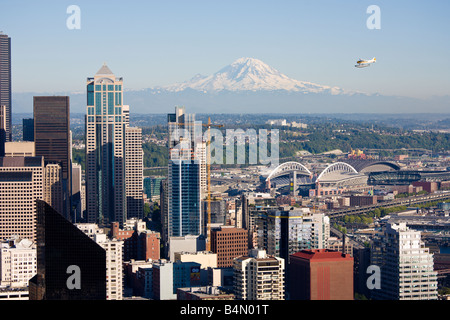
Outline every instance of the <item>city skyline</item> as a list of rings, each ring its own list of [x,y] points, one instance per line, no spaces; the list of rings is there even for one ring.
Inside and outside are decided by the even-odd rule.
[[[431,5],[417,1],[376,2],[380,9],[381,30],[369,30],[366,23],[370,15],[366,12],[371,3],[367,1],[349,1],[337,4],[327,0],[319,3],[288,2],[281,5],[270,2],[257,2],[214,4],[202,1],[191,3],[177,2],[170,7],[161,3],[135,1],[125,8],[117,4],[78,2],[81,16],[80,30],[69,30],[66,25],[68,2],[52,6],[45,1],[23,7],[13,3],[5,3],[7,16],[0,12],[1,29],[12,38],[13,64],[13,95],[25,92],[83,92],[82,77],[105,61],[126,78],[128,90],[137,90],[187,81],[197,74],[209,75],[241,57],[251,57],[262,60],[293,79],[375,94],[425,98],[448,95],[449,80],[447,76],[449,68],[446,64],[434,63],[447,57],[450,49],[445,31],[449,23],[445,16],[450,4],[436,1]],[[120,22],[113,32],[106,32],[99,38],[92,31],[106,23],[106,19]],[[365,70],[354,69],[356,59],[377,57],[377,64]],[[30,72],[41,77],[40,82],[31,81]],[[40,42],[36,42],[38,35],[46,33],[47,37],[39,37]],[[61,81],[60,71],[64,71],[64,80]]]
[[[449,67],[441,62],[450,52],[445,27],[450,25],[446,15],[450,4],[379,0],[378,4],[366,1],[255,1],[218,3],[203,0],[169,3],[134,1],[123,3],[109,1],[11,2],[0,1],[0,65],[0,300],[170,300],[178,305],[160,310],[165,314],[188,315],[276,316],[299,300],[450,300],[450,116]],[[190,305],[190,300],[235,301],[220,308]],[[274,299],[288,302],[274,308]],[[265,300],[267,304],[249,302]]]

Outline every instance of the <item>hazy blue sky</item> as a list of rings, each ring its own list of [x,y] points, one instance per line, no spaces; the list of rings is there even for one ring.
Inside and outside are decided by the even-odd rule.
[[[335,1],[299,1],[230,0],[226,1],[205,0],[177,1],[108,1],[96,0],[10,1],[0,0],[0,29],[12,37],[13,71],[13,90],[20,92],[84,91],[86,77],[94,75],[105,61],[117,76],[123,76],[126,89],[138,89],[188,80],[197,73],[209,75],[241,57],[252,57],[260,59],[281,72],[295,79],[340,87],[350,90],[419,97],[449,94],[450,88],[450,1],[359,0]],[[67,7],[73,3],[81,8],[81,30],[70,30],[66,27]],[[381,8],[381,30],[370,30],[366,27],[367,7],[373,4]],[[357,58],[371,58],[377,57],[377,64],[369,68],[359,69],[353,67]]]

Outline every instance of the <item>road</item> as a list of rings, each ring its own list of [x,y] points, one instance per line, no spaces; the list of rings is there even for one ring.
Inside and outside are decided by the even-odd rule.
[[[405,198],[398,199],[386,202],[381,202],[374,205],[363,206],[359,207],[351,207],[346,209],[342,209],[331,211],[327,213],[331,218],[335,218],[343,216],[350,214],[359,214],[366,213],[377,208],[386,208],[400,206],[410,206],[414,204],[418,204],[437,201],[450,199],[450,192],[444,192],[440,193],[429,194],[422,196],[416,196]]]

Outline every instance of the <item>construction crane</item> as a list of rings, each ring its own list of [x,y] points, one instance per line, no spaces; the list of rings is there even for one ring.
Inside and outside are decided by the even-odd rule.
[[[177,123],[177,125],[184,126],[189,126],[200,125],[207,128],[208,132],[207,151],[207,215],[208,219],[207,226],[207,237],[206,250],[211,252],[211,180],[210,173],[211,175],[210,162],[211,162],[210,155],[210,146],[211,140],[210,127],[222,128],[224,126],[220,124],[215,125],[211,123],[211,119],[212,118],[208,117],[208,124],[196,123]]]

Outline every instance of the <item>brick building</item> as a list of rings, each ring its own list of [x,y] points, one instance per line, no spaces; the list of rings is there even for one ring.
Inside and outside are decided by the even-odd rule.
[[[142,220],[132,219],[126,222],[123,229],[119,229],[119,222],[112,222],[111,234],[112,238],[119,240],[124,241],[124,261],[129,261],[133,259],[138,260],[156,260],[160,259],[160,234],[146,229],[145,224]]]
[[[361,206],[372,205],[377,204],[377,196],[373,196],[367,195],[369,196],[361,195],[357,195],[353,196],[354,195],[350,196],[350,206]]]
[[[238,257],[248,255],[248,233],[245,229],[226,226],[219,227],[221,228],[211,230],[211,251],[217,254],[217,267],[222,268],[233,267],[233,259]]]
[[[418,187],[416,186],[421,186],[423,189],[429,193],[432,193],[438,190],[438,186],[437,182],[421,181],[415,181],[417,182],[413,182],[412,185]]]

